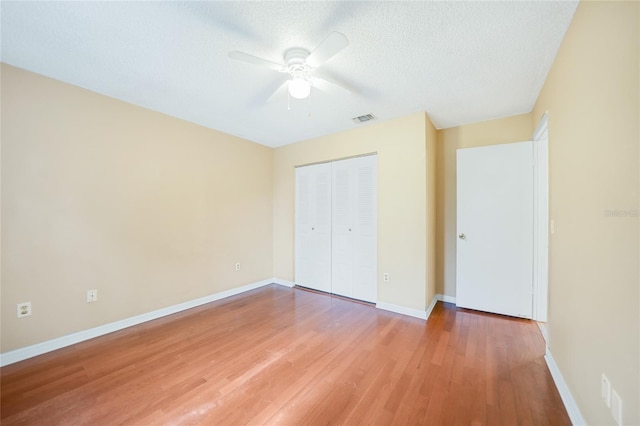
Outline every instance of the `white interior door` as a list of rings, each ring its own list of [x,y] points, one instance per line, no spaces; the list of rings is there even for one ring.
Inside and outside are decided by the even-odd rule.
[[[332,217],[333,221],[332,232],[332,292],[341,295],[371,302],[377,302],[377,156],[368,156],[336,161],[332,163]]]
[[[461,307],[520,317],[531,318],[532,314],[533,222],[533,166],[532,141],[457,150],[457,263],[456,304]]]
[[[296,201],[295,256],[295,282],[299,285],[331,293],[331,234],[332,230],[331,207],[331,163],[296,168]]]

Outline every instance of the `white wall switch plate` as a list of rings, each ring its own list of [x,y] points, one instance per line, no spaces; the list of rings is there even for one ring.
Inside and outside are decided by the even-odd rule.
[[[607,377],[603,374],[601,376],[601,396],[607,407],[611,407],[611,386],[610,382]]]
[[[87,303],[96,302],[98,299],[98,290],[96,289],[92,289],[94,290],[88,290],[86,299]]]

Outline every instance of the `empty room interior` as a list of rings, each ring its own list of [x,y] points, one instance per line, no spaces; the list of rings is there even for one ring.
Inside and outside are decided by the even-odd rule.
[[[640,425],[640,1],[408,2],[92,2],[2,1],[0,5],[1,189],[1,259],[0,420],[3,425],[101,424],[487,424]]]

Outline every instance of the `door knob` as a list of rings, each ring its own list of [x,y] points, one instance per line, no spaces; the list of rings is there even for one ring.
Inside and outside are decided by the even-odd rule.
[[[460,233],[458,237],[463,240],[467,238],[466,237],[464,233]]]

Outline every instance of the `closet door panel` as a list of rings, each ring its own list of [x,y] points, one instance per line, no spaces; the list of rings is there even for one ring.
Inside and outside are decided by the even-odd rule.
[[[353,265],[354,274],[353,285],[353,294],[355,298],[371,302],[377,301],[377,156],[369,156],[355,159],[354,164],[353,178],[355,190],[355,197],[353,197],[353,210],[352,245],[354,254]]]
[[[331,288],[331,167],[329,163],[311,166],[296,168],[296,202],[295,257],[295,282],[300,285],[318,290],[330,292]]]
[[[353,297],[353,263],[354,255],[352,243],[353,200],[355,194],[351,166],[348,160],[332,162],[332,217],[333,221],[332,236],[332,293],[349,297]]]
[[[376,198],[376,156],[369,156],[332,162],[333,211],[332,278],[332,292],[338,294],[366,301],[375,302],[377,298],[377,274],[376,211],[377,207]]]
[[[300,168],[295,170],[296,177],[295,178],[296,187],[295,200],[295,212],[296,216],[295,231],[295,282],[300,284],[311,282],[313,275],[313,268],[314,266],[312,262],[313,242],[311,238],[311,227],[312,220],[310,211],[312,207],[310,194],[311,180],[311,174],[305,169]]]
[[[326,292],[331,292],[331,287],[332,255],[331,257],[332,243],[331,189],[331,164],[327,163],[313,166],[315,170],[315,191],[314,195],[315,205],[315,220],[312,232],[315,245],[314,255],[315,257],[314,261],[315,267],[314,288]]]

